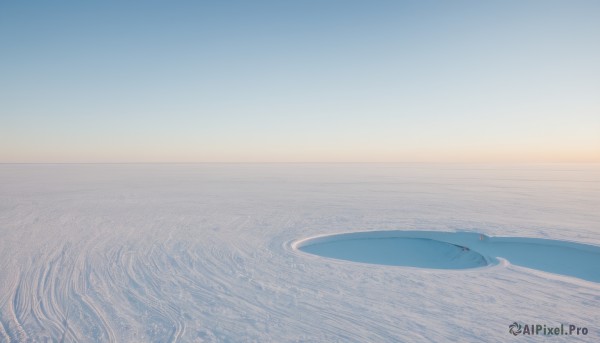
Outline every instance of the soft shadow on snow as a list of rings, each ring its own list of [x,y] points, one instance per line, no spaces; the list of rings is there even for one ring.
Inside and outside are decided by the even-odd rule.
[[[575,277],[594,282],[600,282],[600,247],[573,242],[532,238],[510,237],[493,237],[471,232],[400,231],[370,231],[313,237],[295,242],[291,247],[304,252],[325,257],[364,263],[439,269],[466,269],[498,264],[500,258],[508,260],[512,264],[557,274]]]

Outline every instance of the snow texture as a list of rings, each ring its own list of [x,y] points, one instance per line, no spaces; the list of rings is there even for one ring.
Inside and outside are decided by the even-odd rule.
[[[0,165],[0,342],[391,342],[481,342],[531,341],[600,342],[600,283],[530,268],[509,260],[485,267],[461,269],[432,269],[359,263],[311,255],[293,248],[293,243],[305,238],[346,232],[403,230],[410,231],[478,232],[490,237],[513,237],[558,240],[600,246],[600,165],[552,165],[372,164],[276,164],[100,165]],[[514,337],[507,331],[514,321],[529,324],[572,324],[589,328],[588,336]],[[600,264],[595,256],[581,262],[589,269]]]

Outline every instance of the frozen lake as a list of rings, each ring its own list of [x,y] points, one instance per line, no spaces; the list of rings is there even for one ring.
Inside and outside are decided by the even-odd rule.
[[[331,235],[322,235],[297,241],[292,244],[292,248],[314,255],[362,263],[441,269],[466,269],[510,263],[551,273],[569,276],[600,283],[600,246],[567,241],[535,238],[509,237],[492,237],[472,232],[414,231],[402,231],[396,230],[374,231],[354,232]]]
[[[555,326],[572,324],[590,329],[587,335],[554,337],[554,341],[600,342],[600,283],[572,275],[544,271],[543,267],[569,269],[563,258],[536,260],[531,251],[555,257],[557,252],[536,244],[542,240],[559,240],[600,247],[600,164],[482,165],[450,164],[189,164],[175,165],[145,164],[32,165],[0,164],[0,342],[88,341],[95,342],[231,342],[273,342],[510,341],[509,325],[514,322]],[[466,252],[463,268],[452,269],[359,263],[314,255],[292,248],[293,243],[305,238],[349,232],[390,231],[477,232],[489,237],[517,237],[535,245],[532,249],[513,250],[515,241],[503,241],[514,255],[493,265],[479,266],[477,256]],[[418,243],[405,248],[463,255],[462,249]],[[594,273],[600,262],[593,253],[580,258],[574,268]],[[574,258],[569,245],[559,252]],[[534,260],[528,267],[520,263]]]

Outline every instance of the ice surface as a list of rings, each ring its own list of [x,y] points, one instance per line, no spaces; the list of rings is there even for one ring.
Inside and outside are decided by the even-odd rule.
[[[366,263],[445,269],[459,269],[480,267],[499,263],[497,256],[518,265],[558,274],[571,276],[600,283],[600,247],[572,242],[543,239],[511,237],[489,237],[482,234],[461,232],[457,233],[422,231],[391,231],[372,231],[320,236],[295,242],[293,247],[305,252],[321,256]]]
[[[437,240],[422,238],[390,237],[384,238],[372,237],[338,239],[336,234],[328,241],[302,245],[299,250],[321,256],[357,262],[397,266],[409,266],[425,268],[448,269],[460,269],[480,267],[489,265],[486,259],[480,254],[464,247]]]
[[[0,165],[0,342],[107,342],[212,342],[270,342],[307,341],[337,342],[507,341],[513,338],[507,327],[514,322],[555,325],[565,322],[588,327],[588,336],[554,337],[554,341],[600,341],[600,288],[599,283],[518,266],[519,255],[506,258],[509,262],[489,267],[449,270],[365,264],[314,256],[292,248],[292,243],[307,237],[345,232],[407,230],[411,231],[478,232],[491,237],[519,237],[577,242],[600,246],[600,165],[529,165],[507,166],[482,165],[348,164],[323,165],[313,164],[200,164],[196,165]],[[594,257],[581,262],[589,267],[600,264]]]

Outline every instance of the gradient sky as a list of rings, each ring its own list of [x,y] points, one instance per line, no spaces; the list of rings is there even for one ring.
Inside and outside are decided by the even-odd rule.
[[[470,161],[561,162],[600,162],[600,1],[239,1],[0,1],[0,162],[337,162],[370,161],[427,162]]]

